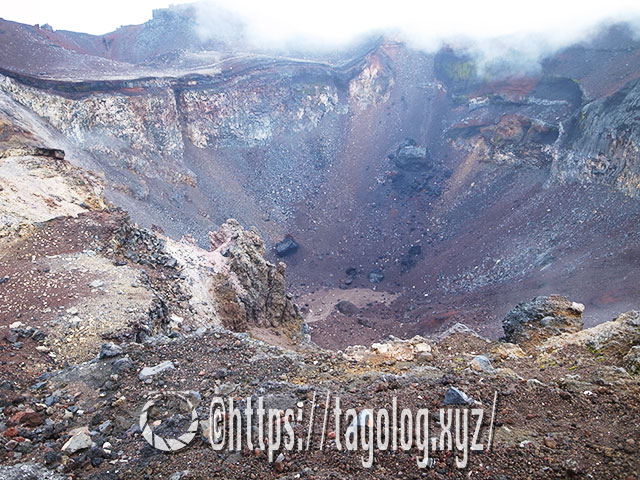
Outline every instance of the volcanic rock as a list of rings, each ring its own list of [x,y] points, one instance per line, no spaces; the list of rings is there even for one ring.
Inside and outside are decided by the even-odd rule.
[[[467,405],[472,403],[473,401],[467,394],[460,390],[454,387],[450,387],[445,395],[444,401],[444,405]]]
[[[209,234],[212,252],[217,253],[226,252],[225,260],[228,264],[228,276],[218,276],[215,295],[219,306],[219,314],[224,325],[236,331],[245,331],[249,326],[268,327],[289,326],[293,329],[299,328],[300,318],[297,308],[286,293],[284,272],[287,266],[281,262],[276,266],[264,259],[265,245],[258,231],[254,228],[246,231],[235,219],[229,219],[216,231]]]
[[[63,480],[67,478],[66,476],[62,476],[48,470],[44,467],[36,463],[25,463],[8,466],[0,466],[0,478],[3,480]]]
[[[102,344],[101,349],[99,354],[99,358],[101,359],[114,357],[122,354],[122,348],[112,342]]]
[[[406,145],[398,148],[395,158],[395,164],[401,169],[411,171],[419,171],[424,169],[427,167],[430,160],[430,156],[426,147],[414,145]]]
[[[354,304],[352,302],[346,301],[341,301],[336,304],[336,308],[338,311],[344,315],[351,316],[356,314],[359,312],[359,308]]]
[[[138,376],[140,380],[146,380],[156,375],[166,371],[175,369],[173,362],[169,361],[165,361],[153,367],[144,367],[140,372]]]
[[[554,175],[561,181],[577,180],[582,183],[603,183],[611,185],[633,196],[637,196],[639,192],[638,187],[638,151],[640,144],[637,110],[640,105],[640,81],[636,80],[630,82],[613,95],[588,104],[579,111],[568,123],[562,151],[558,153],[553,166]]]
[[[494,373],[496,371],[491,364],[489,358],[484,355],[477,355],[471,360],[470,365],[471,369],[480,372],[490,373]]]
[[[77,430],[67,442],[63,445],[62,450],[68,454],[72,454],[78,451],[85,449],[90,448],[93,443],[86,428],[82,428]]]
[[[289,256],[295,254],[299,248],[299,244],[290,236],[288,236],[281,241],[277,243],[275,247],[276,253],[279,257]]]
[[[95,289],[104,286],[104,282],[100,280],[93,280],[89,285],[90,288]]]
[[[534,341],[538,342],[546,338],[563,333],[579,332],[583,328],[582,313],[585,305],[570,301],[565,297],[558,295],[536,297],[529,302],[520,303],[506,315],[502,322],[506,340],[512,343],[526,343]]]
[[[623,358],[634,345],[640,344],[640,311],[631,311],[620,315],[615,319],[578,332],[550,337],[540,346],[541,350],[549,352],[572,345],[579,345],[597,355],[605,354],[614,358],[623,363]]]
[[[380,283],[384,278],[384,274],[379,270],[375,270],[371,272],[370,272],[368,276],[370,282],[373,283]]]
[[[636,345],[630,349],[628,353],[624,356],[625,367],[630,373],[635,374],[640,374],[640,345]]]

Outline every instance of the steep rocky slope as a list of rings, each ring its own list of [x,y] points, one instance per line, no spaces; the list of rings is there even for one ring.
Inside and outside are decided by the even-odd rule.
[[[301,319],[297,309],[285,291],[284,264],[275,265],[265,260],[263,242],[255,230],[246,231],[233,219],[211,234],[211,249],[207,251],[197,246],[191,237],[176,241],[141,228],[131,221],[126,213],[105,201],[100,178],[70,164],[62,150],[34,146],[46,140],[23,129],[8,116],[0,126],[0,216],[0,266],[3,278],[0,296],[1,328],[20,323],[23,317],[46,343],[42,348],[52,359],[82,361],[96,354],[104,339],[144,339],[159,332],[176,335],[196,329],[204,323],[226,326],[236,331],[277,329],[284,345],[300,336]]]
[[[554,168],[554,176],[561,180],[573,180],[585,183],[603,183],[611,185],[633,196],[637,196],[640,183],[638,164],[639,155],[638,112],[640,104],[640,81],[635,80],[627,84],[620,90],[608,97],[588,104],[584,107],[567,123],[562,155],[558,155]]]
[[[434,55],[414,50],[392,39],[381,39],[324,60],[277,55],[272,52],[232,52],[224,42],[195,39],[193,13],[180,8],[157,13],[148,24],[124,28],[101,38],[2,23],[9,47],[3,54],[4,73],[0,86],[4,110],[11,109],[30,130],[47,131],[51,146],[64,149],[70,162],[104,174],[106,196],[145,227],[158,226],[173,239],[190,233],[202,248],[208,245],[208,234],[230,217],[259,229],[271,260],[275,243],[291,234],[301,248],[287,259],[291,286],[308,318],[318,319],[311,327],[315,340],[336,347],[364,340],[373,341],[391,332],[405,336],[440,330],[460,318],[490,335],[499,336],[498,319],[522,297],[561,292],[587,305],[587,326],[609,319],[618,312],[632,308],[638,296],[637,202],[637,121],[633,110],[639,43],[624,27],[615,26],[593,39],[545,59],[539,72],[481,72],[467,53],[446,47]],[[359,301],[362,308],[350,317],[333,310],[339,300]],[[46,67],[49,47],[63,55],[53,63],[68,70]],[[164,33],[172,29],[180,32],[173,47]],[[18,45],[33,45],[19,56]],[[606,62],[607,69],[596,67],[596,60]],[[384,292],[388,301],[379,301],[377,292]],[[372,271],[381,283],[369,281]],[[323,311],[307,312],[315,304]]]

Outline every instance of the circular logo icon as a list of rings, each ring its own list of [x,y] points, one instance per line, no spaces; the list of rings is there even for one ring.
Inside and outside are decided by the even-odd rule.
[[[142,431],[143,438],[153,447],[160,450],[170,452],[177,451],[185,447],[195,438],[198,428],[199,421],[197,413],[191,401],[181,393],[168,391],[157,394],[144,405],[140,418],[139,424]],[[176,438],[164,438],[154,433],[152,428],[148,421],[148,412],[156,403],[161,397],[175,397],[179,399],[187,405],[191,413],[191,422],[187,432]]]

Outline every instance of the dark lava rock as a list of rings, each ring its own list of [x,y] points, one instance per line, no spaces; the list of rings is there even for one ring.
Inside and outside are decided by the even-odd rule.
[[[372,328],[371,322],[366,318],[359,318],[361,317],[357,318],[357,323],[362,326],[369,328]]]
[[[116,360],[113,364],[114,371],[118,372],[119,373],[124,371],[131,370],[135,368],[133,363],[131,359],[127,356],[126,357]]]
[[[39,342],[45,339],[46,337],[46,333],[40,330],[36,330],[32,335],[31,337],[33,341]]]
[[[277,243],[275,247],[276,253],[280,258],[286,256],[291,255],[297,252],[299,245],[291,236],[287,236],[285,239]]]
[[[353,282],[357,273],[357,269],[354,267],[350,267],[345,270],[346,277],[344,280],[344,284],[347,285],[351,285]]]
[[[336,306],[336,308],[340,313],[344,315],[351,316],[356,314],[359,312],[359,308],[354,304],[352,302],[346,301],[340,301]]]
[[[582,313],[585,305],[568,300],[565,296],[555,295],[550,296],[539,296],[528,302],[520,303],[506,315],[502,322],[506,340],[513,343],[539,342],[549,337],[563,333],[573,333],[583,329]]]
[[[454,387],[450,387],[446,393],[444,401],[444,405],[468,405],[474,401],[466,394],[462,391]]]
[[[373,270],[373,271],[369,273],[368,277],[370,282],[373,283],[380,283],[384,278],[384,274],[379,270]]]
[[[425,170],[430,162],[430,155],[427,148],[423,146],[416,145],[414,141],[409,142],[405,141],[397,149],[394,160],[397,167],[402,170],[415,171]]]
[[[61,455],[52,450],[48,450],[43,454],[44,461],[46,465],[51,465],[59,463],[61,459]]]
[[[99,353],[99,358],[101,359],[114,357],[122,354],[122,348],[110,342],[102,344],[101,349]]]

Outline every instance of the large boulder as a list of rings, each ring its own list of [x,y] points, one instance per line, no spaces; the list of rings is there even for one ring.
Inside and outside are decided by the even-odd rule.
[[[286,265],[280,261],[277,266],[264,259],[265,249],[264,243],[258,231],[254,228],[246,230],[234,219],[229,219],[215,232],[209,232],[211,250],[224,264],[217,275],[217,280],[214,290],[218,306],[218,312],[225,327],[237,331],[244,331],[251,327],[288,327],[297,331],[300,325],[301,319],[297,308],[286,291],[285,272]]]
[[[420,171],[426,169],[430,162],[430,155],[428,149],[424,146],[417,145],[413,139],[407,139],[399,145],[396,151],[394,160],[398,168],[402,170],[414,171]]]
[[[583,327],[582,314],[584,310],[584,305],[571,301],[564,296],[557,295],[539,296],[528,302],[520,303],[508,313],[502,322],[507,342],[522,344],[534,342],[538,343],[547,338],[564,333],[572,333],[580,331]]]
[[[275,245],[275,249],[277,256],[282,257],[292,255],[297,252],[299,248],[299,244],[289,235]]]

